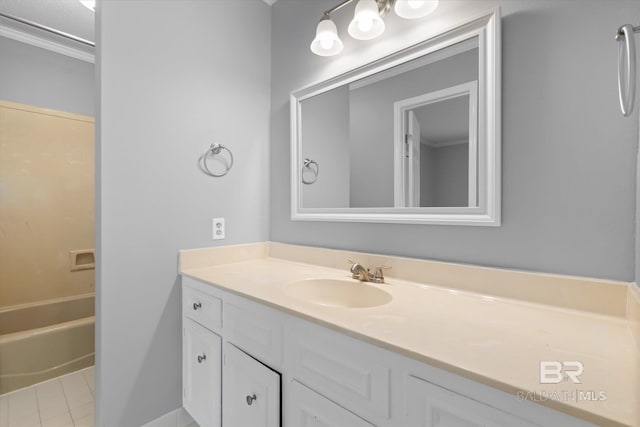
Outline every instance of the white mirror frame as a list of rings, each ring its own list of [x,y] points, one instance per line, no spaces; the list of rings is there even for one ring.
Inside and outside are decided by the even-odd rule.
[[[472,20],[461,24],[443,33],[383,58],[335,77],[293,92],[290,97],[291,115],[291,220],[388,223],[501,226],[501,62],[500,9],[496,8]],[[306,99],[386,70],[393,67],[476,37],[479,41],[478,111],[477,144],[485,146],[486,165],[478,165],[478,207],[366,208],[302,208],[301,203],[301,174],[303,162],[301,146],[301,103]]]

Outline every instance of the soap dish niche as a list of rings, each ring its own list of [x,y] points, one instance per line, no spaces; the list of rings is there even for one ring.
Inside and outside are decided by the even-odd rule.
[[[95,249],[86,249],[84,250],[73,250],[69,252],[70,260],[70,271],[86,270],[95,268]]]

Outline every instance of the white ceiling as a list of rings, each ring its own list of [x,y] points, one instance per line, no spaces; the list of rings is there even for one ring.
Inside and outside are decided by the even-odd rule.
[[[94,34],[94,22],[95,18],[94,13],[85,7],[77,0],[0,0],[0,12],[9,15],[35,22],[42,25],[91,41],[95,41]]]

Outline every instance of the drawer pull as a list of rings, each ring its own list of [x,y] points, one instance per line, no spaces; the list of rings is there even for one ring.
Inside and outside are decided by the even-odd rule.
[[[253,401],[255,401],[257,398],[255,394],[251,395],[247,395],[246,398],[247,403],[250,407],[252,405]]]
[[[206,354],[204,354],[200,356],[199,354],[197,357],[198,363],[202,363],[205,359],[206,361]]]
[[[202,306],[201,302],[198,302],[193,304],[193,310],[196,311],[200,308],[202,307]]]

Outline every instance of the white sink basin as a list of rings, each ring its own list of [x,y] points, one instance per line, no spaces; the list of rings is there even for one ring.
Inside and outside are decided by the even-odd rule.
[[[392,296],[387,292],[378,288],[353,280],[327,279],[308,279],[295,282],[286,286],[284,292],[290,296],[309,302],[324,306],[354,308],[363,308],[379,306],[387,303],[392,300]]]

